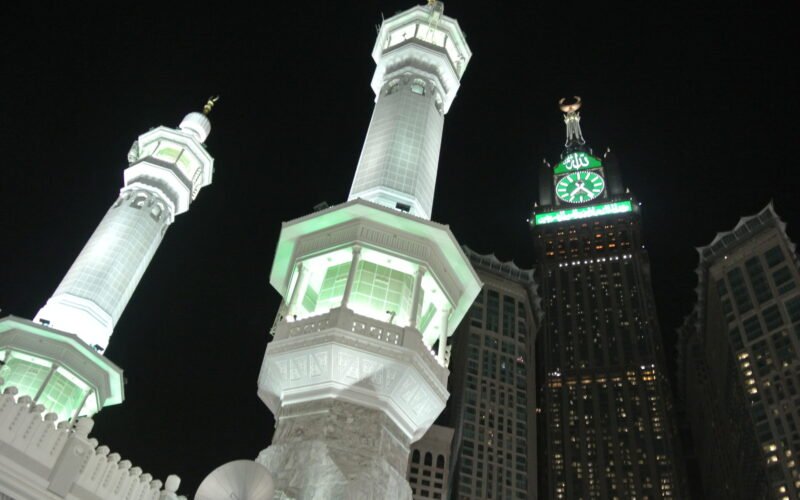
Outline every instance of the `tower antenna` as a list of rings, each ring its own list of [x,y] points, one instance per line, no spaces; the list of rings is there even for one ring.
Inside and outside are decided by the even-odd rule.
[[[574,102],[570,103],[566,103],[566,98],[559,99],[559,106],[564,115],[564,120],[566,127],[567,139],[565,145],[567,147],[584,145],[585,143],[580,126],[580,115],[579,110],[582,105],[582,99],[578,96],[573,96]]]

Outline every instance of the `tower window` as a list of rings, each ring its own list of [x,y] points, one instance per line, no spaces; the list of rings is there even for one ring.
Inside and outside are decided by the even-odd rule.
[[[389,95],[395,93],[400,87],[400,83],[398,79],[394,79],[387,84],[385,92],[385,95]]]
[[[415,79],[412,83],[410,89],[411,87],[411,91],[419,95],[425,95],[425,83],[423,80],[419,79]]]

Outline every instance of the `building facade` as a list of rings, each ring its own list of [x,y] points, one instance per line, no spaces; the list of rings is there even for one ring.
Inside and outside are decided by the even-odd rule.
[[[412,444],[408,467],[407,477],[412,490],[412,496],[413,500],[430,499],[448,499],[448,491],[449,473],[452,441],[454,432],[452,428],[433,424],[421,439]]]
[[[539,202],[531,220],[535,238],[539,292],[544,316],[537,349],[541,379],[540,405],[544,419],[542,435],[542,497],[558,499],[603,498],[682,498],[683,482],[678,448],[674,435],[670,391],[664,367],[662,344],[651,286],[649,261],[641,236],[641,211],[634,197],[623,187],[617,163],[610,151],[599,158],[585,143],[580,126],[580,97],[571,103],[560,102],[567,128],[567,140],[561,159],[554,167],[545,162],[540,170]]]
[[[718,234],[710,244],[699,249],[697,305],[679,330],[678,400],[691,432],[700,469],[704,496],[709,498],[752,499],[770,498],[786,500],[800,497],[800,472],[797,466],[800,441],[800,278],[794,244],[788,238],[784,225],[770,204],[757,214],[741,219],[732,231]]]
[[[536,433],[534,347],[539,318],[533,271],[518,268],[513,262],[501,262],[493,255],[482,255],[464,248],[485,287],[473,304],[468,317],[458,328],[451,367],[453,375],[451,379],[452,394],[448,415],[454,426],[451,495],[452,499],[483,499],[487,498],[524,499],[536,498]]]

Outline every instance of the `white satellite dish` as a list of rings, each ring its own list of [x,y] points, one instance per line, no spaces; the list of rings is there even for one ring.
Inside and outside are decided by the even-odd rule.
[[[237,460],[222,465],[209,474],[201,483],[195,496],[195,500],[272,500],[274,493],[274,483],[268,470],[262,465],[250,460]]]

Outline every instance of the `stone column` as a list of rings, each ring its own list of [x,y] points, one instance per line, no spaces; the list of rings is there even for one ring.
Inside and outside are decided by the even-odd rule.
[[[437,354],[437,359],[443,367],[445,363],[445,358],[447,339],[448,323],[450,311],[449,305],[445,305],[441,311],[442,315],[441,321],[439,341],[439,346]]]
[[[409,327],[416,329],[419,317],[422,295],[421,283],[425,273],[425,269],[421,264],[416,271],[415,281],[412,298],[412,307],[409,320]]]
[[[352,247],[352,256],[351,263],[345,288],[341,303],[341,308],[346,308],[348,304],[352,290],[354,280],[357,267],[360,261],[361,255],[361,248],[358,244]]]
[[[295,315],[297,303],[301,300],[300,294],[301,290],[305,288],[307,279],[307,270],[301,261],[297,266],[298,272],[298,277],[287,308],[287,316]]]

